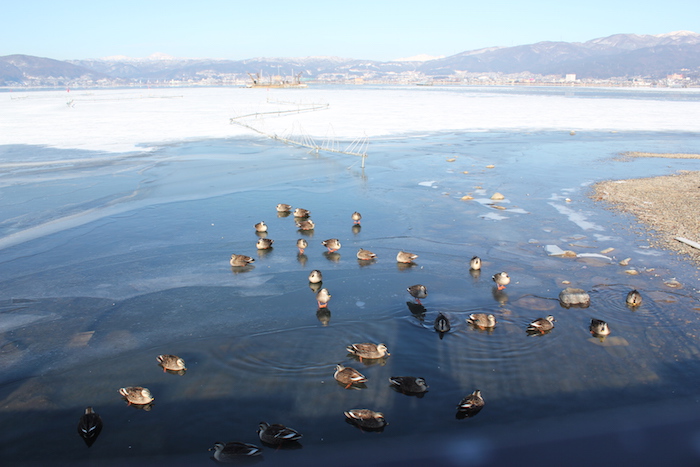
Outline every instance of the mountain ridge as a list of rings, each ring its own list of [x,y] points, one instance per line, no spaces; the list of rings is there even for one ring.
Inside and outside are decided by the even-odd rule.
[[[261,73],[264,77],[280,74],[300,74],[302,79],[336,82],[361,79],[394,82],[406,82],[437,79],[457,81],[466,74],[490,73],[511,75],[528,74],[543,76],[574,74],[580,79],[598,79],[643,77],[657,80],[673,74],[683,73],[694,80],[700,79],[700,34],[690,31],[677,31],[656,35],[616,34],[583,42],[546,41],[509,47],[489,47],[466,51],[446,57],[423,60],[379,61],[328,56],[287,58],[279,57],[260,57],[238,60],[203,58],[177,58],[158,52],[142,59],[122,56],[64,61],[18,54],[0,57],[0,86],[84,85],[128,85],[141,82],[174,82],[195,84],[240,83],[246,81],[249,73]]]

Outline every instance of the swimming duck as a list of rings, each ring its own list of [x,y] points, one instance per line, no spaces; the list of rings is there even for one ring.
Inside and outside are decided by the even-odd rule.
[[[310,219],[303,219],[305,220],[298,221],[297,220],[296,225],[300,230],[304,230],[306,231],[315,229],[315,225],[313,221]]]
[[[555,318],[551,315],[550,315],[545,318],[539,318],[530,323],[527,329],[528,332],[537,332],[544,333],[553,329],[554,325]]]
[[[101,431],[103,425],[101,417],[94,411],[92,407],[87,407],[84,414],[80,417],[77,429],[78,433],[83,439],[89,448],[95,442]]]
[[[403,251],[400,251],[397,255],[396,260],[400,263],[412,263],[417,257],[418,259],[418,255],[411,253]]]
[[[494,328],[496,324],[496,320],[494,314],[478,313],[470,314],[466,322],[474,326],[479,328],[486,329]]]
[[[470,261],[470,270],[480,270],[482,264],[481,259],[477,256],[473,256]]]
[[[174,371],[179,371],[186,370],[185,364],[185,360],[175,355],[163,354],[165,355],[160,355],[155,359],[158,361],[159,365],[163,367],[163,371],[169,370]]]
[[[306,239],[301,238],[297,240],[296,245],[298,249],[300,254],[304,254],[305,249],[308,247],[308,243]]]
[[[341,245],[340,241],[336,238],[333,238],[322,241],[322,244],[327,247],[327,248],[331,253],[336,251],[340,249]]]
[[[341,364],[337,364],[334,376],[335,380],[345,385],[345,389],[349,388],[354,384],[367,382],[367,378],[357,370],[350,367],[346,367]]]
[[[435,330],[441,334],[441,335],[449,331],[451,327],[449,320],[443,313],[439,313],[435,320],[434,325]]]
[[[322,281],[322,272],[319,270],[312,270],[309,275],[308,279],[310,283],[314,283],[314,284],[323,282]]]
[[[147,388],[137,386],[135,387],[124,387],[119,390],[120,394],[128,401],[129,405],[133,404],[136,405],[143,405],[148,404],[154,400],[154,398],[151,394],[150,390]]]
[[[268,228],[264,221],[262,221],[254,225],[256,232],[267,232]]]
[[[266,238],[260,238],[257,242],[255,247],[259,250],[263,250],[271,248],[273,243],[274,243],[274,240]]]
[[[263,451],[259,447],[252,444],[239,442],[230,442],[225,444],[220,442],[216,442],[213,447],[208,450],[211,451],[215,451],[213,456],[217,461],[225,463],[231,463],[243,457],[250,457],[259,455]]]
[[[485,403],[480,390],[475,390],[474,392],[468,395],[460,401],[457,407],[458,412],[462,414],[466,417],[474,416],[483,408]]]
[[[360,213],[356,211],[351,215],[354,224],[360,224],[360,221],[362,217]]]
[[[393,387],[399,391],[406,394],[419,394],[427,392],[428,386],[424,378],[420,377],[406,376],[398,376],[394,377],[390,377],[389,379]]]
[[[344,413],[347,419],[360,428],[370,430],[381,430],[388,424],[385,419],[383,414],[380,412],[376,412],[369,409],[353,409],[345,412]]]
[[[316,294],[316,299],[318,303],[318,308],[323,308],[327,307],[328,303],[332,297],[329,292],[326,288],[321,288]]]
[[[630,306],[636,307],[641,305],[642,303],[642,298],[640,293],[636,290],[632,290],[627,294],[626,299],[626,303]]]
[[[499,272],[501,273],[494,274],[492,278],[493,280],[497,285],[498,290],[502,290],[509,284],[511,280],[507,273],[505,272]]]
[[[281,203],[276,206],[277,213],[278,212],[290,212],[290,211],[292,207],[291,205]]]
[[[255,260],[248,256],[245,255],[231,254],[230,265],[233,267],[244,267],[254,262]]]
[[[377,344],[371,343],[355,343],[346,347],[346,350],[350,353],[358,357],[361,362],[363,359],[379,359],[391,355],[384,343]]]
[[[592,335],[597,336],[606,336],[610,334],[610,330],[608,325],[606,321],[595,319],[591,319],[590,327],[589,328]]]
[[[280,445],[287,442],[298,441],[303,435],[293,429],[280,424],[270,424],[266,422],[260,422],[258,429],[258,434],[261,441],[271,445]]]
[[[420,298],[426,298],[428,293],[425,285],[419,284],[408,286],[407,290],[410,294],[412,296],[415,298],[417,303],[421,304]]]
[[[370,251],[362,248],[358,249],[357,258],[360,260],[368,261],[371,260],[376,259],[377,255]]]
[[[310,211],[305,209],[300,208],[296,208],[294,211],[294,217],[305,218],[310,216]]]

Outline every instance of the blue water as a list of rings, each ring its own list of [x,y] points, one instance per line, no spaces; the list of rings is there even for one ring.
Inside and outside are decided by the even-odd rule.
[[[267,463],[325,463],[340,448],[373,453],[367,463],[429,457],[475,462],[496,462],[499,450],[542,441],[538,433],[574,438],[623,431],[647,422],[649,402],[684,415],[696,411],[699,378],[697,267],[675,254],[653,248],[633,219],[587,197],[592,182],[663,174],[698,169],[698,161],[666,159],[615,160],[624,151],[700,153],[697,135],[685,133],[446,133],[372,140],[364,171],[355,156],[312,154],[271,141],[246,138],[185,143],[142,154],[108,155],[23,146],[0,147],[0,160],[54,160],[49,164],[4,172],[0,178],[2,295],[0,303],[0,423],[6,428],[0,437],[4,465],[148,464],[207,465],[214,441],[256,442],[257,422],[283,423],[303,432],[302,449],[264,450]],[[304,256],[298,255],[293,217],[279,217],[274,208],[279,202],[309,209],[316,224]],[[381,433],[365,433],[344,422],[343,410],[367,407],[384,413],[390,425]],[[74,431],[79,417],[88,404],[101,414],[106,428],[89,450]],[[359,363],[344,352],[351,342],[384,342],[392,354],[382,362]],[[431,389],[422,399],[397,393],[389,387],[389,376],[424,376]],[[156,399],[151,411],[134,410],[119,397],[120,386],[149,386]],[[355,366],[369,378],[366,388],[347,391],[332,379],[336,363]],[[591,307],[564,309],[556,300],[566,281],[589,292]],[[455,416],[459,400],[475,389],[481,389],[487,405],[475,418],[460,420]],[[312,269],[321,269],[332,298],[327,310],[319,310],[306,278]],[[178,354],[188,362],[185,376],[162,373],[154,358],[161,353]],[[473,312],[494,313],[499,323],[491,333],[470,328],[464,320]],[[557,318],[553,332],[533,337],[524,332],[530,320],[550,314]],[[275,248],[265,253],[256,252],[253,224],[265,220]],[[591,317],[608,321],[613,333],[601,342],[587,331]],[[423,311],[413,303],[405,288],[421,282],[429,288]],[[608,256],[569,258],[547,256],[546,245],[588,253]],[[232,253],[254,256],[254,267],[236,271],[227,264]],[[449,316],[453,329],[441,339],[432,326],[438,311]],[[496,291],[490,275],[507,270],[513,281],[504,291]],[[400,249],[420,255],[413,267],[402,267],[394,259]],[[636,287],[645,300],[639,309],[628,309],[623,297]],[[376,252],[378,261],[364,266],[354,257],[359,246]],[[336,236],[343,245],[336,256],[325,252],[320,241]],[[485,261],[481,275],[469,273],[468,261],[475,254]],[[630,276],[618,262],[628,256],[640,274]],[[363,214],[361,228],[353,227],[350,215],[357,210]],[[487,198],[500,191],[507,200],[494,204]],[[342,457],[334,463],[354,466],[353,457]],[[673,278],[682,284],[678,289],[664,284]]]

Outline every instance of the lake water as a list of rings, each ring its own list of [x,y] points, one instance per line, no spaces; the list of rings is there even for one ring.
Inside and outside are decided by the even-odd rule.
[[[372,138],[364,171],[357,156],[318,153],[247,135],[158,145],[154,150],[117,153],[26,144],[0,145],[0,263],[2,267],[0,309],[0,445],[4,465],[209,465],[214,441],[258,442],[258,422],[283,423],[302,432],[301,449],[264,449],[264,460],[270,464],[330,465],[379,464],[391,465],[423,458],[454,465],[485,465],[518,460],[529,444],[548,452],[551,444],[584,450],[588,440],[602,438],[617,448],[610,460],[650,461],[648,432],[697,420],[700,372],[698,268],[674,254],[654,248],[631,217],[614,212],[586,197],[594,181],[668,174],[698,168],[698,161],[663,159],[614,160],[621,151],[700,153],[698,133],[679,131],[434,131]],[[686,461],[700,457],[700,430],[694,428],[653,454]],[[344,410],[367,407],[384,413],[389,424],[382,433],[364,432],[344,422]],[[89,450],[74,429],[86,406],[93,406],[105,421],[103,432]],[[344,349],[353,342],[385,342],[392,356],[380,361],[355,361]],[[118,393],[120,386],[148,386],[156,399],[150,412],[127,406]],[[390,389],[389,376],[424,376],[430,387],[425,397],[406,396]],[[345,389],[332,379],[338,362],[358,368],[369,380],[360,390]],[[275,209],[278,202],[309,209],[317,228],[299,233],[291,216],[279,216]],[[455,413],[460,399],[479,388],[487,404],[477,416],[461,420]],[[332,297],[327,309],[319,310],[306,276],[319,268]],[[567,285],[588,291],[591,307],[565,309],[556,298]],[[163,372],[154,358],[163,353],[183,356],[189,370],[182,376]],[[493,313],[499,324],[490,332],[469,328],[465,318],[476,312]],[[532,337],[525,330],[532,320],[552,314],[556,319],[552,332]],[[256,252],[254,223],[266,221],[274,249]],[[606,320],[613,332],[603,340],[588,331],[591,318]],[[242,269],[229,266],[231,253],[254,256],[254,266]],[[420,283],[429,289],[421,309],[405,288]],[[451,320],[452,330],[441,337],[432,326],[439,311]],[[506,270],[513,280],[504,291],[497,290],[490,276]],[[399,249],[420,255],[412,267],[395,262]],[[627,307],[624,296],[636,288],[645,300],[639,308]],[[378,260],[365,265],[354,257],[360,247],[376,252]],[[328,253],[320,242],[335,236],[343,245],[337,253]],[[669,94],[641,94],[632,97],[653,106]],[[469,272],[469,259],[476,254],[484,260],[481,274]],[[548,255],[554,247],[577,252],[576,259]],[[302,235],[310,244],[303,256],[294,245]],[[603,106],[609,96],[578,94]],[[548,98],[547,91],[533,90],[528,99]],[[352,224],[352,211],[362,212],[362,226]],[[573,464],[597,460],[574,457]],[[489,200],[498,191],[504,201]]]

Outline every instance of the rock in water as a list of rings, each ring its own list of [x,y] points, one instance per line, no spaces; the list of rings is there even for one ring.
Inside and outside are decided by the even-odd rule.
[[[587,308],[590,304],[590,297],[588,293],[581,289],[568,287],[559,293],[559,299],[560,303],[564,308],[576,307]]]

